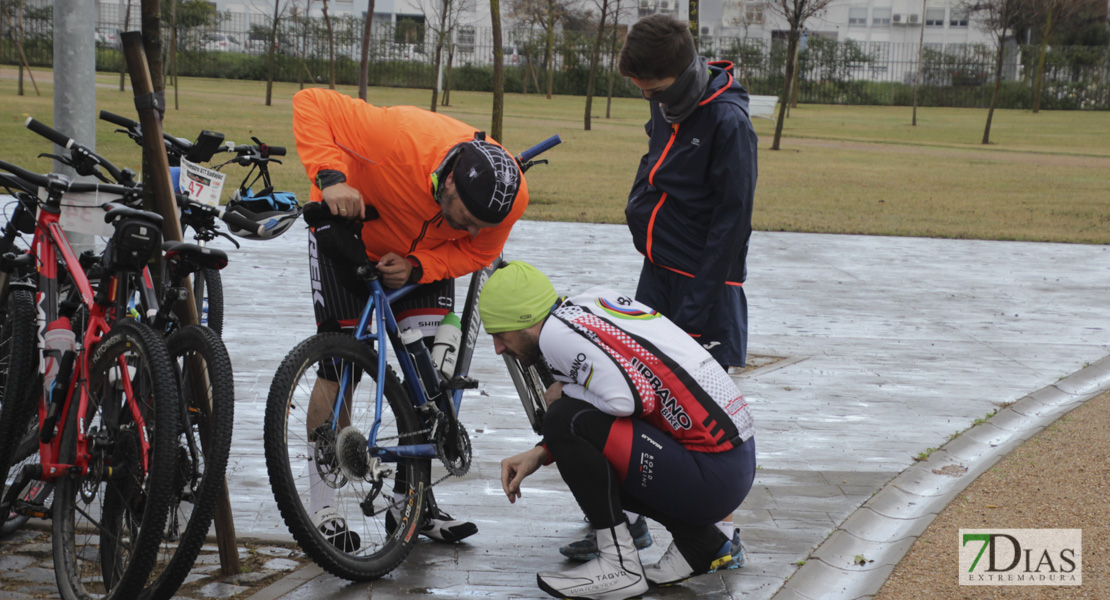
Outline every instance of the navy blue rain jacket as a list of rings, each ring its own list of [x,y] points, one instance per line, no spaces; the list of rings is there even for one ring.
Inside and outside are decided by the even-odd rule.
[[[731,75],[731,62],[710,62],[710,82],[697,109],[685,121],[673,125],[665,121],[657,103],[651,101],[651,118],[645,127],[650,139],[648,153],[642,157],[626,209],[626,219],[638,251],[654,264],[695,279],[689,295],[671,317],[683,330],[700,335],[709,309],[725,285],[740,285],[746,278],[745,262],[751,230],[751,219],[757,175],[757,140],[748,115],[748,93]]]

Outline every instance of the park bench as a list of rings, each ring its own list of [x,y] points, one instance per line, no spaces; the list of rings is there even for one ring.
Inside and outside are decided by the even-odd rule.
[[[749,118],[761,117],[770,119],[773,123],[775,120],[775,108],[778,101],[778,96],[762,95],[752,95],[749,99]]]

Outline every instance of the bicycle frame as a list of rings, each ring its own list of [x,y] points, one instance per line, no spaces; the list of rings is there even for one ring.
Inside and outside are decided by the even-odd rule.
[[[86,384],[90,353],[108,332],[115,315],[121,314],[121,279],[115,274],[110,275],[108,281],[100,283],[109,291],[105,302],[98,302],[88,278],[60,224],[61,202],[64,190],[52,188],[44,206],[38,207],[35,232],[30,251],[37,268],[35,295],[39,344],[41,349],[46,326],[59,318],[59,256],[64,262],[65,270],[75,288],[74,292],[88,311],[88,320],[80,341],[83,351],[78,353],[66,392],[49,432],[40,432],[40,459],[41,471],[35,479],[51,481],[71,473],[87,474],[89,467],[89,441],[84,427],[89,405],[88,388]],[[150,441],[146,436],[144,418],[137,404],[130,400],[133,396],[132,382],[125,361],[121,356],[121,376],[128,408],[138,428],[143,470],[147,470]],[[73,464],[59,462],[62,434],[72,409],[77,411],[76,456]],[[47,397],[40,390],[37,394],[40,430],[47,425],[48,415]],[[19,218],[20,211],[33,210],[21,199],[9,227]],[[54,434],[54,424],[59,432]]]

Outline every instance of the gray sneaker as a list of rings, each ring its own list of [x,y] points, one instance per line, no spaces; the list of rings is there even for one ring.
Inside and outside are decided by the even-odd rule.
[[[595,532],[592,530],[582,539],[563,546],[559,550],[562,555],[571,560],[584,561],[592,560],[600,556],[596,540]],[[630,524],[629,528],[636,548],[640,550],[650,547],[653,542],[645,516],[640,515],[636,521]]]

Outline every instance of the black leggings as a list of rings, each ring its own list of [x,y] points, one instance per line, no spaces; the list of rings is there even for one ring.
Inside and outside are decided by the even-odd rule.
[[[624,520],[622,509],[631,510],[658,521],[670,531],[686,557],[696,567],[706,553],[705,566],[712,560],[712,554],[728,539],[713,525],[737,508],[751,489],[755,473],[755,443],[753,438],[736,448],[720,453],[693,452],[641,419],[616,417],[603,412],[589,403],[564,396],[550,406],[544,420],[544,438],[562,476],[584,512],[595,528],[611,527]]]

